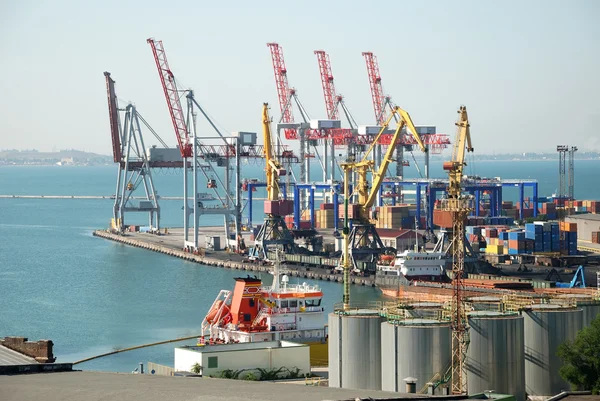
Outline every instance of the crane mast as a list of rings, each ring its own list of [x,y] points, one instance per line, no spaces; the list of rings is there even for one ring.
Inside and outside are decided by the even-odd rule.
[[[453,150],[452,160],[443,164],[444,170],[448,171],[449,183],[447,190],[447,199],[443,199],[440,204],[442,213],[450,213],[452,224],[452,251],[453,291],[451,320],[452,340],[451,388],[453,394],[467,394],[467,375],[465,361],[467,349],[469,343],[468,324],[464,300],[464,267],[465,245],[464,223],[468,215],[473,209],[473,202],[470,197],[462,195],[461,185],[465,163],[465,153],[473,151],[470,133],[470,127],[466,107],[462,105],[458,111],[457,132]]]

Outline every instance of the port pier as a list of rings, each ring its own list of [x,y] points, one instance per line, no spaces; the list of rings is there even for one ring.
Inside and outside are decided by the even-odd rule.
[[[180,258],[192,262],[214,267],[269,273],[270,265],[265,265],[258,263],[246,262],[242,256],[231,252],[221,251],[206,251],[202,255],[183,251],[180,247],[183,229],[168,229],[169,234],[163,235],[156,235],[145,233],[127,233],[123,235],[115,234],[106,230],[97,230],[93,231],[94,236],[132,246]],[[343,275],[339,273],[331,273],[329,269],[296,266],[295,269],[290,270],[289,275],[293,277],[299,277],[316,280],[339,282],[343,282]],[[375,276],[350,276],[350,284],[365,286],[375,286]],[[203,234],[220,233],[220,227],[202,227]],[[205,238],[200,238],[201,243]]]

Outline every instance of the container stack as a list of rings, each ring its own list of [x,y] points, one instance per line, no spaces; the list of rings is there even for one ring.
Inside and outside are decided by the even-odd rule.
[[[319,210],[315,211],[315,222],[316,228],[321,229],[331,229],[335,227],[335,223],[334,204],[332,203],[322,203]],[[344,212],[343,207],[340,207],[342,215],[343,219]],[[353,208],[349,207],[349,216]],[[351,206],[356,206],[355,204]]]
[[[548,219],[556,219],[557,215],[556,204],[552,202],[548,202],[539,204],[540,206],[539,213],[546,215]]]
[[[600,232],[596,231],[597,232],[592,232],[592,243],[596,244],[600,244]]]
[[[525,252],[525,233],[522,231],[509,231],[508,234],[508,255],[517,255]]]
[[[561,222],[560,228],[564,233],[564,243],[561,243],[561,253],[568,255],[577,255],[577,223]]]
[[[378,219],[377,217],[376,228],[396,228],[394,229],[404,228],[409,229],[414,228],[415,224],[416,209],[416,205],[412,205],[404,204],[405,205],[387,206],[378,207],[377,211]]]
[[[581,206],[586,209],[584,210],[587,212],[596,214],[600,214],[600,201],[584,200],[586,201],[582,201],[582,205]]]

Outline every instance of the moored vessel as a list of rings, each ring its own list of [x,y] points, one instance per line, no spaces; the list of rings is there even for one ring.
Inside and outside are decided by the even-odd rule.
[[[238,277],[233,290],[221,290],[209,310],[202,323],[202,335],[199,340],[199,345],[282,340],[310,344],[311,365],[315,366],[327,364],[327,329],[325,323],[325,312],[322,303],[323,294],[319,286],[305,283],[289,284],[289,277],[280,269],[279,253],[276,253],[273,273],[273,282],[271,286],[263,286],[262,280],[256,276]]]

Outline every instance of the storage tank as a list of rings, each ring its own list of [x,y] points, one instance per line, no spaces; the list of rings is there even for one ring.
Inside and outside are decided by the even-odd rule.
[[[524,330],[524,318],[517,314],[505,314],[494,311],[473,311],[468,314],[470,343],[468,347],[466,362],[468,392],[472,394],[492,390],[497,393],[514,395],[517,401],[525,401],[526,397],[525,386]]]
[[[593,319],[600,315],[600,301],[593,299],[591,295],[587,294],[562,294],[557,298],[563,299],[567,299],[575,302],[578,308],[581,308],[583,312],[583,327],[588,327]]]
[[[559,370],[562,365],[562,361],[557,355],[558,346],[568,340],[574,340],[578,331],[583,327],[583,311],[579,308],[566,308],[551,304],[534,305],[524,314],[525,334],[525,376],[528,395],[543,396],[555,395],[564,390],[570,389],[570,385],[560,377]]]
[[[328,350],[329,364],[329,386],[340,388],[381,390],[381,324],[384,320],[377,310],[359,309],[343,312],[331,313],[328,318],[329,328]]]
[[[451,362],[451,331],[449,323],[431,319],[408,319],[396,322],[382,322],[381,327],[381,391],[405,392],[405,378],[412,377],[417,379],[416,387],[418,392],[432,380],[436,374],[443,376]]]

